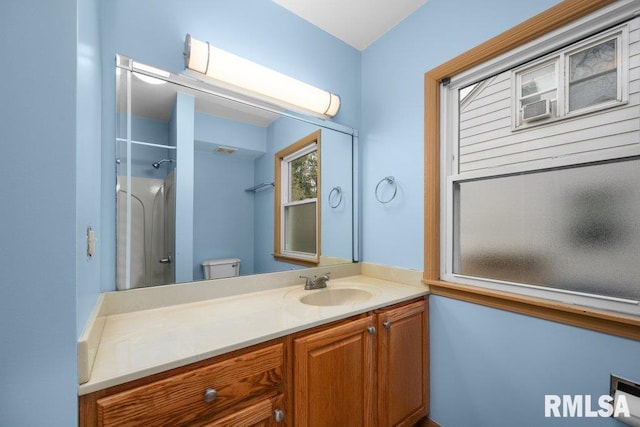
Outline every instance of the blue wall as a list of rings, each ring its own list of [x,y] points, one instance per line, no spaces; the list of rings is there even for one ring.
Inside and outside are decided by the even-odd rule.
[[[522,2],[506,0],[491,0],[487,2],[468,0],[431,0],[362,53],[362,115],[361,138],[363,225],[363,259],[370,262],[400,266],[422,270],[423,266],[423,132],[424,91],[423,78],[425,72],[502,32],[555,4],[556,0],[541,0]],[[391,203],[383,205],[376,201],[373,192],[378,181],[388,175],[394,175],[399,187],[397,198]]]
[[[211,150],[203,151],[197,149],[195,154],[194,217],[194,255],[193,274],[194,280],[203,280],[204,276],[201,264],[207,259],[237,258],[241,260],[240,275],[253,274],[253,245],[254,241],[253,228],[254,217],[253,194],[244,191],[254,185],[253,158],[244,157],[240,154],[223,154],[215,153]]]
[[[431,0],[362,53],[362,118],[361,137],[363,178],[363,257],[365,261],[421,269],[423,264],[423,78],[425,72],[555,4],[554,0],[515,2],[508,0],[473,1],[469,0]],[[613,372],[636,380],[640,379],[640,343],[563,325],[434,296],[431,305],[431,417],[445,427],[467,426],[560,425],[620,425],[610,419],[581,419],[574,423],[544,419],[544,394],[589,394],[599,396],[608,392],[609,373]],[[397,202],[384,206],[376,202],[373,191],[377,182],[385,175],[393,175],[398,179],[400,190]]]
[[[77,92],[77,1],[38,2],[19,0],[3,1],[0,17],[1,78],[0,127],[2,131],[2,179],[0,183],[0,286],[2,293],[0,300],[0,420],[1,426],[76,425],[77,415],[76,302],[76,273],[81,277],[92,277],[93,265],[76,271],[77,258],[76,230],[83,227],[76,224],[76,143],[77,133],[84,135],[84,130],[76,127]]]
[[[254,160],[266,151],[267,139],[267,131],[265,127],[244,123],[196,112],[195,135],[196,140],[194,216],[194,280],[201,280],[205,277],[201,265],[204,260],[223,258],[240,258],[240,275],[254,274],[254,193],[246,193],[245,189],[254,186]],[[238,149],[234,154],[215,153],[215,148],[219,145]]]
[[[510,426],[622,426],[618,422],[608,418],[544,418],[544,398],[546,394],[561,395],[592,395],[592,409],[598,410],[597,398],[609,393],[609,377],[611,373],[637,381],[640,376],[640,346],[639,342],[521,315],[440,297],[431,297],[430,313],[431,375],[431,418],[443,426],[485,426],[489,427]]]
[[[186,33],[292,76],[340,94],[344,106],[335,120],[361,130],[364,255],[366,261],[422,269],[422,143],[423,73],[445,61],[556,3],[552,0],[521,2],[491,0],[487,2],[432,0],[361,54],[267,0],[213,2],[209,0],[178,1],[64,0],[45,2],[6,0],[0,18],[0,44],[2,48],[0,121],[3,132],[3,178],[0,182],[0,266],[3,295],[0,301],[0,379],[0,425],[75,425],[77,420],[76,334],[81,330],[100,290],[114,289],[115,197],[111,197],[115,181],[114,162],[115,111],[114,56],[118,52],[172,71],[182,71],[182,44]],[[516,425],[516,412],[540,424],[541,393],[604,394],[610,370],[637,380],[640,343],[434,296],[431,308],[432,388],[432,417],[447,427],[459,425]],[[401,190],[397,200],[384,207],[376,202],[373,193],[376,183],[385,175],[396,175]],[[100,247],[91,261],[84,254],[84,234],[89,224],[97,231]],[[98,183],[96,168],[111,176]],[[34,393],[46,398],[33,410]],[[468,405],[453,405],[455,397],[462,397]],[[594,424],[613,424],[610,420],[594,420]],[[529,383],[520,389],[520,377]],[[96,144],[101,131],[101,148]],[[496,393],[492,401],[484,397]]]
[[[321,256],[346,260],[353,260],[353,232],[352,222],[353,204],[352,153],[353,147],[351,135],[345,134],[322,128],[321,133],[321,228]],[[332,194],[332,202],[335,207],[330,206],[328,197],[334,187],[340,187],[342,191],[342,199],[338,205],[339,198]]]
[[[97,238],[101,238],[101,120],[101,100],[102,76],[100,42],[100,25],[98,0],[89,0],[78,3],[77,32],[78,39],[77,54],[77,89],[76,94],[77,106],[76,141],[75,145],[76,151],[76,277],[77,283],[83,283],[83,286],[77,286],[77,333],[79,336],[101,290],[100,283],[102,264],[102,254],[99,243],[92,257],[87,257],[87,228],[91,227]]]
[[[245,189],[254,186],[254,157],[257,149],[264,150],[266,146],[266,129],[262,127],[196,114],[196,136],[194,198],[194,280],[202,280],[204,276],[201,265],[204,260],[222,258],[240,258],[240,275],[252,274],[254,270],[253,260],[254,228],[254,198],[252,193],[246,193]],[[201,141],[211,141],[221,145],[232,147],[242,147],[232,154],[216,153],[214,149],[216,145]],[[233,129],[232,135],[228,134]]]

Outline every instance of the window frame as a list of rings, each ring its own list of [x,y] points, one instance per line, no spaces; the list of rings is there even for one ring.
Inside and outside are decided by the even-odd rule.
[[[564,59],[565,69],[564,82],[565,86],[564,90],[566,100],[564,108],[565,117],[572,117],[618,106],[628,104],[629,96],[629,35],[628,22],[598,37],[591,38],[573,48],[564,52]],[[600,103],[595,104],[572,111],[570,109],[570,80],[569,76],[570,68],[570,56],[598,45],[607,42],[611,40],[616,40],[616,65],[617,77],[616,99]]]
[[[600,111],[628,104],[629,96],[629,58],[628,51],[629,23],[625,22],[613,28],[592,35],[583,40],[574,42],[539,59],[529,61],[511,70],[512,80],[512,131],[518,131]],[[596,104],[570,111],[570,83],[569,79],[570,65],[570,56],[612,40],[616,40],[616,67],[617,87],[616,99]],[[522,119],[521,100],[521,75],[544,67],[550,64],[555,64],[556,102],[556,111],[549,117],[527,122]]]
[[[440,141],[449,130],[442,126],[440,120],[442,108],[447,101],[442,95],[442,85],[450,82],[452,76],[477,72],[477,68],[483,65],[505,64],[504,70],[517,64],[509,63],[508,53],[525,52],[533,53],[532,57],[541,56],[552,50],[563,46],[556,41],[558,33],[565,34],[568,28],[574,31],[587,26],[595,31],[600,31],[634,17],[636,6],[632,1],[596,0],[587,2],[580,0],[565,0],[517,26],[425,73],[424,78],[425,110],[425,168],[424,265],[423,282],[430,286],[432,294],[474,303],[633,339],[640,340],[640,317],[632,315],[627,315],[545,299],[444,281],[441,276],[441,233],[443,213],[440,201],[444,194],[441,190],[444,183],[441,176],[441,169],[447,168],[456,153],[446,153],[441,149]],[[544,41],[544,47],[540,47],[539,41]]]
[[[519,130],[535,126],[552,121],[559,118],[558,113],[561,109],[562,103],[560,73],[560,62],[557,57],[552,57],[532,63],[529,63],[512,71],[512,90],[515,94],[512,93],[512,130]],[[522,117],[522,101],[524,97],[522,95],[522,75],[528,73],[547,67],[549,65],[553,65],[555,74],[554,78],[556,97],[555,95],[556,109],[555,113],[550,117],[529,122],[524,121]],[[537,94],[550,92],[550,89],[539,93]]]
[[[277,152],[275,156],[275,165],[274,238],[274,259],[306,266],[318,266],[320,258],[321,237],[321,131],[318,130]],[[307,204],[315,203],[316,219],[315,231],[316,235],[315,253],[286,250],[286,207]],[[291,162],[312,152],[317,151],[317,181],[316,198],[305,199],[298,201],[289,201],[290,187],[289,166]]]
[[[466,172],[459,172],[459,91],[470,84],[481,81],[499,73],[511,71],[512,112],[516,111],[520,119],[521,74],[555,64],[556,74],[557,106],[557,116],[521,125],[517,130],[522,130],[548,123],[556,123],[570,117],[579,116],[626,104],[620,101],[603,103],[575,111],[570,116],[566,114],[568,106],[566,78],[559,82],[559,76],[566,76],[565,63],[569,56],[593,46],[614,39],[618,40],[619,52],[624,52],[620,43],[622,37],[627,44],[629,39],[623,37],[629,26],[628,20],[611,29],[587,35],[569,33],[569,37],[581,37],[580,41],[567,43],[561,48],[539,58],[527,61],[526,55],[514,55],[513,61],[523,63],[507,71],[484,66],[481,72],[474,72],[451,79],[449,84],[441,87],[442,135],[442,187],[440,191],[443,196],[442,217],[441,216],[443,236],[440,249],[442,254],[441,277],[445,280],[464,284],[473,285],[559,301],[569,304],[576,304],[632,314],[640,315],[640,301],[519,283],[465,276],[454,272],[454,263],[458,257],[455,230],[458,220],[455,208],[458,197],[454,189],[457,183],[472,180],[498,178],[518,173],[546,170],[606,159],[601,158],[602,153],[596,152],[577,160],[570,156],[540,160],[528,164],[499,166]],[[619,94],[622,86],[629,86],[627,73],[626,85],[618,84]],[[617,64],[619,71],[623,61],[618,57]],[[512,114],[512,125],[517,121]],[[623,72],[618,72],[618,78],[622,77]]]

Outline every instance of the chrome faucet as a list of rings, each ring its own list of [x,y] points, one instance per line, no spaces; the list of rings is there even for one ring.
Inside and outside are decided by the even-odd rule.
[[[329,281],[330,272],[318,277],[315,275],[313,279],[309,277],[305,276],[300,276],[300,278],[306,279],[304,289],[307,290],[326,288],[328,279]]]

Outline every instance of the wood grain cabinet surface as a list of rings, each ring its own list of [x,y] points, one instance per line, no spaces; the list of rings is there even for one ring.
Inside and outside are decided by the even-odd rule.
[[[295,425],[300,427],[311,426],[373,426],[375,418],[373,395],[374,390],[374,332],[369,328],[374,328],[374,316],[368,316],[361,319],[355,320],[294,340],[294,391]]]
[[[279,425],[279,421],[276,420],[274,412],[282,410],[284,404],[283,394],[278,396],[264,400],[207,424],[206,427],[241,427],[245,426],[249,427],[275,427]]]
[[[237,353],[225,358],[214,358],[212,363],[199,363],[191,369],[178,368],[180,372],[157,380],[137,381],[130,387],[119,386],[80,397],[80,426],[187,426],[264,425],[263,420],[271,416],[280,400],[276,399],[283,391],[284,351],[283,342],[258,349]]]
[[[377,373],[378,395],[378,418],[380,426],[412,426],[427,414],[429,401],[428,299],[399,307],[382,311],[377,315],[378,333]]]
[[[314,426],[385,426],[412,426],[427,415],[429,402],[428,387],[428,300],[421,300],[377,311],[365,317],[305,335],[294,339],[294,370],[293,374],[294,424],[299,427]]]
[[[428,414],[428,299],[420,299],[363,314],[328,325],[324,325],[268,342],[85,395],[79,397],[80,427],[107,426],[205,426],[211,427],[268,426],[318,426],[381,427],[414,425]]]

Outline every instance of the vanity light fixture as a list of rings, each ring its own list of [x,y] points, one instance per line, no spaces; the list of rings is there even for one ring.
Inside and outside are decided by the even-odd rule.
[[[209,43],[196,40],[187,33],[185,43],[185,67],[189,70],[205,75],[224,87],[231,88],[251,96],[256,97],[285,108],[302,111],[326,118],[335,117],[341,104],[339,96],[295,79],[268,68],[215,47]]]

